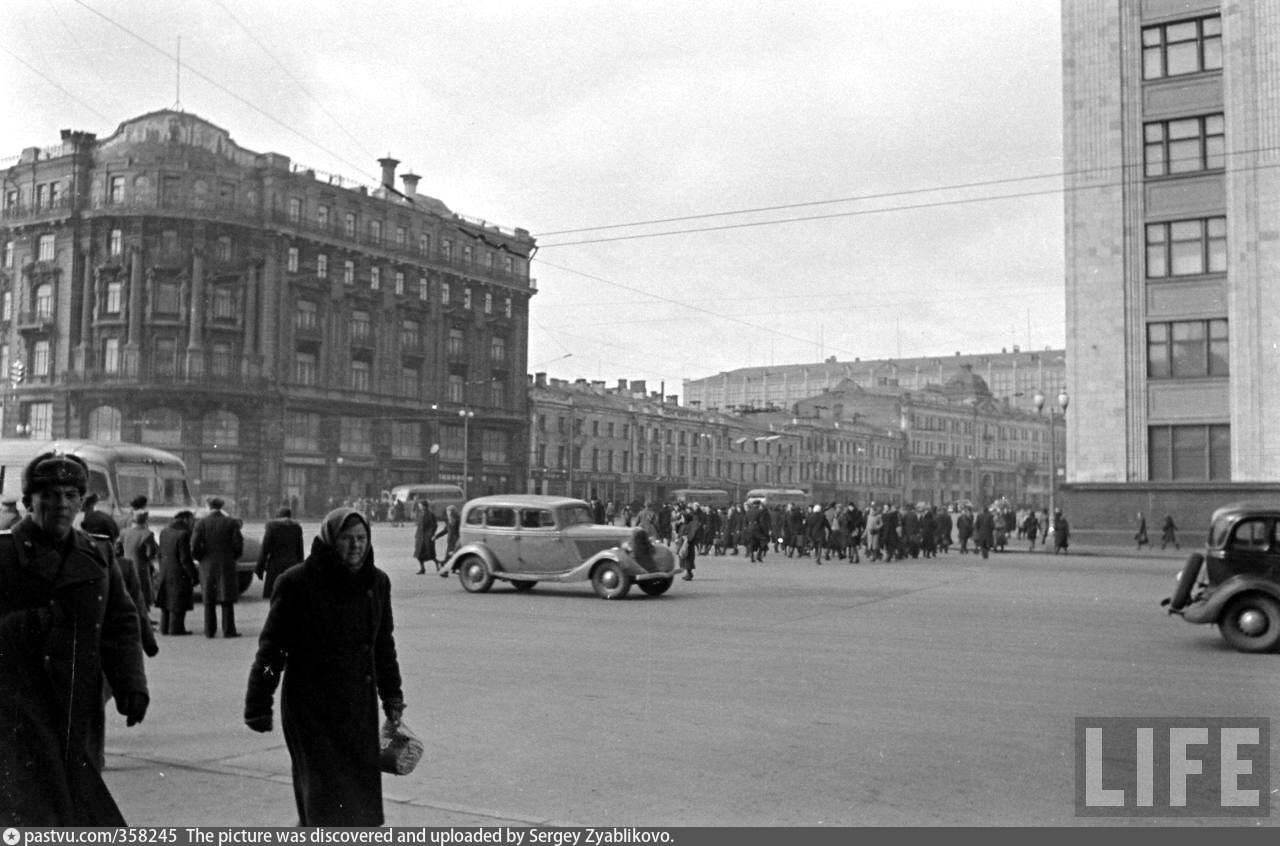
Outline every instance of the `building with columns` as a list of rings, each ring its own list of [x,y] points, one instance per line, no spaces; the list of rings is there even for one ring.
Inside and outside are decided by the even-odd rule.
[[[288,498],[312,515],[345,498],[375,496],[395,483],[468,479],[470,493],[515,489],[527,476],[528,430],[525,380],[529,301],[537,289],[528,269],[534,242],[528,233],[461,216],[418,190],[417,174],[396,175],[397,160],[381,159],[382,183],[371,189],[294,164],[285,155],[244,150],[224,130],[192,114],[166,109],[125,121],[109,138],[65,130],[58,146],[26,149],[0,171],[0,369],[21,379],[6,392],[0,431],[5,436],[136,441],[170,450],[185,459],[196,493],[231,497],[248,517]]]
[[[1184,527],[1203,526],[1213,506],[1231,499],[1280,494],[1280,364],[1274,340],[1280,336],[1280,0],[1064,0],[1062,5],[1068,388],[1072,399],[1067,456],[1068,496],[1080,525],[1129,525],[1136,511],[1173,514]]]

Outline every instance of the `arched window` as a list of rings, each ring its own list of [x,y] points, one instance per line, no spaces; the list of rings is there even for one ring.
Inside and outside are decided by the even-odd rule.
[[[119,409],[107,405],[95,407],[89,414],[87,436],[89,440],[113,442],[122,440],[122,415]]]
[[[219,410],[205,415],[202,421],[203,443],[204,447],[238,447],[238,418],[235,414]]]
[[[140,430],[140,440],[142,444],[154,446],[182,446],[182,421],[181,416],[176,410],[162,407],[147,410],[143,414],[142,424]]]

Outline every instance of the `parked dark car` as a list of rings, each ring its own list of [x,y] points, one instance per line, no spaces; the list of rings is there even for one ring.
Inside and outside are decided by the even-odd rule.
[[[566,582],[589,581],[598,596],[607,599],[624,598],[633,584],[652,597],[666,592],[682,569],[677,567],[674,554],[666,546],[652,542],[642,529],[596,524],[589,503],[578,499],[537,495],[484,496],[467,502],[463,508],[458,549],[439,571],[443,577],[456,572],[464,590],[474,593],[488,591],[495,581],[507,581],[518,591],[529,591],[539,582]]]
[[[1205,550],[1191,555],[1180,573],[1172,596],[1162,602],[1170,614],[1179,615],[1189,623],[1217,624],[1223,638],[1237,650],[1251,653],[1270,652],[1280,648],[1280,505],[1241,502],[1218,508],[1212,516]]]

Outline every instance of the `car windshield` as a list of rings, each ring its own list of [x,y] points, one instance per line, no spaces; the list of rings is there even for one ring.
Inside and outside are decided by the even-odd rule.
[[[561,511],[564,525],[569,526],[587,524],[594,524],[594,518],[589,507],[584,504],[564,507]]]
[[[1209,539],[1209,546],[1215,548],[1220,548],[1226,545],[1227,536],[1231,526],[1231,522],[1230,518],[1220,518],[1211,525]]]

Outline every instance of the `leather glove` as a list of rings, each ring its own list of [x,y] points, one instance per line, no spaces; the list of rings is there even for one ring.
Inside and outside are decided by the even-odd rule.
[[[400,699],[388,700],[383,704],[384,713],[389,721],[398,725],[401,721],[403,713],[406,707],[404,700]]]
[[[126,717],[127,726],[132,727],[142,722],[144,718],[149,705],[149,697],[147,693],[136,691],[116,696],[116,706],[119,713]]]
[[[154,658],[160,652],[158,644],[153,641],[143,644],[143,650],[145,655],[149,658]]]
[[[251,715],[246,713],[244,721],[249,728],[256,732],[264,733],[272,731],[273,725],[273,715],[269,710],[268,712]]]

